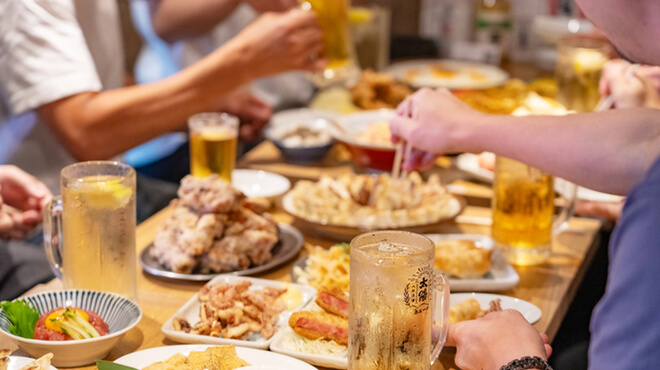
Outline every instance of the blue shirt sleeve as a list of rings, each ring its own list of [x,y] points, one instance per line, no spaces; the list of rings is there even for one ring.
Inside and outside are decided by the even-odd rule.
[[[645,180],[630,193],[623,210],[622,216],[612,237],[609,248],[610,265],[606,293],[595,309],[591,323],[591,343],[589,351],[589,369],[609,370],[632,369],[660,369],[660,160],[657,160],[649,172]]]

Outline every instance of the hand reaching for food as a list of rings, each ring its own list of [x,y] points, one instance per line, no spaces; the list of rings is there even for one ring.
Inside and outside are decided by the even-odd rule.
[[[392,134],[392,142],[397,143],[404,140],[407,145],[412,145],[412,152],[403,165],[404,170],[408,171],[428,168],[433,164],[437,155],[456,152],[466,151],[466,147],[456,148],[454,137],[461,135],[461,126],[467,121],[474,121],[485,114],[474,110],[454,96],[448,89],[433,90],[429,89],[421,89],[398,106],[397,111],[397,116],[390,121],[390,127]]]
[[[613,99],[613,105],[617,108],[629,108],[642,107],[660,109],[660,67],[650,66],[640,66],[635,70],[630,70],[634,66],[624,60],[615,60],[607,63],[603,70],[602,77],[600,81],[599,89],[601,96],[611,96]]]
[[[536,331],[518,311],[509,309],[501,311],[488,313],[480,319],[465,321],[450,325],[447,341],[447,345],[456,346],[457,351],[455,361],[458,367],[465,370],[478,369],[498,369],[513,360],[528,356],[536,356],[544,360],[548,358],[552,351],[547,336]]]

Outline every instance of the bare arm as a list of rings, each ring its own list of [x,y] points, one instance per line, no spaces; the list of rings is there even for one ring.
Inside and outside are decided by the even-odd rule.
[[[152,14],[152,22],[154,30],[159,37],[166,41],[171,42],[200,35],[208,32],[230,15],[243,0],[189,0],[185,1],[177,0],[150,0],[150,6]]]
[[[297,6],[297,0],[189,0],[185,1],[179,0],[150,0],[150,6],[152,14],[152,22],[154,30],[159,37],[168,42],[172,42],[191,37],[199,36],[208,32],[231,15],[242,2],[249,3],[257,12],[262,13],[270,11],[279,12],[287,11]]]
[[[399,108],[399,114],[403,115],[392,120],[391,127],[395,139],[402,138],[421,151],[437,153],[492,151],[499,155],[522,161],[545,171],[593,189],[618,194],[625,194],[640,181],[660,154],[660,112],[648,108],[617,110],[599,113],[562,116],[537,116],[519,117],[488,115],[473,110],[446,91],[422,90]]]
[[[79,94],[50,103],[37,109],[38,114],[47,122],[59,138],[77,160],[85,160],[109,158],[148,140],[180,127],[192,113],[216,109],[220,98],[241,85],[253,79],[293,69],[317,70],[324,61],[311,61],[309,55],[318,55],[322,47],[321,36],[315,15],[299,10],[279,15],[265,15],[234,39],[201,61],[172,77],[152,84],[128,87],[99,93],[90,92]]]

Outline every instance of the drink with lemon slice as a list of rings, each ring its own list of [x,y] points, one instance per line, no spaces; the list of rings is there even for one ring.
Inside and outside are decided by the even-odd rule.
[[[135,238],[136,216],[135,181],[135,171],[129,166],[115,162],[85,162],[66,167],[61,173],[61,199],[56,197],[45,213],[44,232],[47,253],[67,289],[87,289],[119,293],[131,299],[136,299],[136,261]],[[55,260],[58,253],[61,257],[61,262]]]
[[[561,41],[558,47],[558,55],[556,71],[556,78],[558,86],[558,93],[557,100],[563,104],[567,109],[582,113],[593,111],[600,98],[598,87],[603,68],[608,60],[609,48],[607,44],[596,40],[572,38]]]
[[[231,182],[231,173],[235,167],[238,136],[238,129],[239,123],[237,118],[228,114],[212,113],[203,113],[193,116],[189,119],[190,141],[191,175],[198,177],[206,177],[213,173],[217,174],[227,182]]]

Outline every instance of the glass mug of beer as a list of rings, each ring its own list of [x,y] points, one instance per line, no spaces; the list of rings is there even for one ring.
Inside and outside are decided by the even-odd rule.
[[[434,270],[435,244],[423,235],[400,231],[378,231],[360,235],[353,239],[350,246],[350,272],[348,370],[392,370],[397,369],[428,370],[438,356],[444,344],[448,329],[449,297],[450,287],[444,276]]]
[[[325,87],[333,84],[346,82],[357,79],[360,71],[356,61],[355,52],[355,48],[351,38],[350,31],[348,13],[350,2],[349,0],[301,0],[301,7],[305,10],[312,10],[317,14],[320,26],[323,32],[323,37],[324,55],[328,60],[328,65],[324,71],[310,75],[310,79],[319,87]]]
[[[44,240],[47,257],[57,276],[63,280],[66,289],[84,289],[114,292],[136,301],[136,249],[135,245],[136,213],[136,180],[134,168],[121,163],[110,161],[93,161],[79,163],[67,166],[61,172],[61,197],[55,197],[46,208],[44,215]]]
[[[599,83],[603,68],[609,58],[610,49],[608,44],[602,41],[588,38],[573,37],[560,40],[558,47],[558,54],[555,75],[558,86],[557,100],[568,109],[581,113],[593,111],[600,99]]]
[[[188,122],[190,134],[190,147],[191,175],[198,177],[206,177],[213,173],[218,174],[224,181],[231,182],[231,174],[235,167],[239,125],[239,118],[225,113],[201,113],[190,117]]]
[[[506,158],[498,156],[495,163],[495,177],[493,187],[494,193],[492,207],[493,211],[492,236],[497,246],[502,250],[509,261],[517,265],[533,265],[545,262],[551,253],[551,241],[553,233],[558,233],[564,230],[568,225],[568,220],[573,212],[577,188],[574,184],[564,181],[565,187],[561,193],[564,199],[564,207],[558,217],[554,220],[555,200],[555,182],[553,177],[525,164]]]

